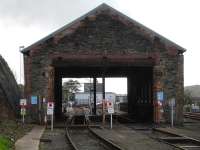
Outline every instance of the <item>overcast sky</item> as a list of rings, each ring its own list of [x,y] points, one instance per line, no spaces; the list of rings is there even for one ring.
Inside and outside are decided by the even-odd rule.
[[[23,45],[26,47],[35,42],[59,28],[91,10],[92,9],[104,2],[139,22],[183,47],[187,49],[185,56],[185,85],[189,85],[200,84],[200,70],[197,65],[200,65],[199,53],[200,47],[199,39],[200,31],[200,0],[136,0],[65,0],[0,0],[0,53],[6,60],[17,78],[19,83],[20,60],[19,46]]]

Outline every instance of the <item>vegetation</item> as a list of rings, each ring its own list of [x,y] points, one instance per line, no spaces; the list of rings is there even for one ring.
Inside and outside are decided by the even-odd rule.
[[[193,85],[191,86],[186,86],[184,89],[184,94],[185,92],[184,97],[184,103],[185,107],[184,105],[185,110],[190,112],[192,108],[192,104],[195,104],[195,106],[199,106],[200,108],[200,100],[199,102],[200,98],[200,85]]]
[[[187,112],[191,112],[192,102],[192,96],[190,91],[186,90],[184,93],[184,105],[186,109]]]
[[[18,84],[18,85],[20,92],[21,97],[24,97],[24,85],[22,84]]]
[[[13,120],[8,120],[4,119],[3,121],[0,121],[0,150],[4,150],[5,147],[5,150],[15,149],[14,148],[14,144],[16,141],[16,140],[20,138],[24,135],[29,131],[32,129],[32,125],[28,124],[25,124],[24,128],[21,123],[22,122],[20,122]]]
[[[10,138],[5,137],[0,135],[0,150],[7,150],[12,149],[12,142],[8,139]]]
[[[192,97],[191,92],[187,90],[187,91],[184,92],[184,104],[187,105],[192,105]]]
[[[189,91],[192,97],[200,97],[200,85],[193,85],[191,86],[187,86],[183,89],[185,89],[185,92]]]
[[[74,101],[75,99],[75,93],[79,91],[80,91],[81,84],[76,80],[70,80],[66,82],[65,81],[62,88],[63,96],[64,101]]]

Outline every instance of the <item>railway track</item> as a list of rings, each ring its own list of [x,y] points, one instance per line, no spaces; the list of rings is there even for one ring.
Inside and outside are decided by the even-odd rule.
[[[153,128],[139,127],[134,127],[128,126],[132,129],[142,134],[144,134],[148,136],[153,139],[158,141],[169,145],[174,147],[176,150],[180,149],[181,150],[200,150],[200,141],[194,138],[188,137],[189,136],[180,135],[171,131],[169,131],[164,128]]]
[[[132,119],[128,116],[123,115],[119,115],[114,117],[115,121],[120,122],[118,123],[125,124],[133,123],[137,122],[133,119]]]
[[[154,138],[160,141],[170,145],[178,149],[185,150],[199,150],[200,148],[200,141],[196,139],[189,137],[181,135],[171,132],[160,129],[155,129],[157,128],[153,129],[153,135],[154,133],[153,138]]]
[[[196,120],[200,120],[200,112],[196,113],[184,113],[184,117],[187,118],[193,119]]]
[[[92,128],[87,124],[80,120],[86,120],[83,118],[85,117],[79,117],[74,120],[79,120],[79,121],[72,121],[78,124],[73,125],[68,126],[66,130],[66,136],[73,150],[86,150],[84,149],[91,150],[122,150],[122,148],[106,139],[102,136],[100,136],[94,132]],[[189,137],[181,135],[176,134],[171,132],[167,132],[166,130],[162,130],[155,128],[139,128],[139,130],[136,126],[133,130],[137,130],[139,132],[147,134],[152,138],[159,141],[172,146],[176,149],[187,150],[200,150],[200,141],[196,139]],[[123,122],[132,122],[132,120],[125,118],[127,117],[122,117]],[[80,125],[79,123],[85,123]],[[94,126],[92,127],[96,127],[98,126]]]
[[[119,146],[109,141],[101,136],[100,136],[93,131],[90,127],[82,126],[68,126],[66,130],[66,136],[69,142],[70,143],[73,150],[109,150],[123,150]]]

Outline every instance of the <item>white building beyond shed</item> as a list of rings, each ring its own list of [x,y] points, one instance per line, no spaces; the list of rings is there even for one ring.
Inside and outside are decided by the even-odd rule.
[[[85,92],[77,92],[79,93],[75,93],[75,104],[78,105],[88,105],[93,104],[94,100],[93,99],[94,95],[93,97],[93,93]],[[106,92],[105,95],[105,99],[114,103],[115,103],[116,99],[116,94],[112,92]],[[102,101],[103,97],[102,92],[97,92],[96,95],[96,103],[97,105],[102,103]]]

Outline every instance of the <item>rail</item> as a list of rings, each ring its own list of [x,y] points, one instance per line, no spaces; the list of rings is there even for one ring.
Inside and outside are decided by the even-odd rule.
[[[196,120],[200,120],[200,112],[196,113],[184,113],[184,117],[187,118],[193,119]]]
[[[162,137],[157,138],[158,140],[167,144],[175,147],[179,149],[184,150],[200,149],[200,141],[196,139],[190,137],[177,134],[173,132],[168,131],[157,128],[152,129],[156,132],[158,132],[162,134]]]
[[[102,136],[99,135],[95,133],[91,127],[87,126],[68,126],[66,129],[66,136],[69,142],[72,147],[73,150],[83,150],[81,149],[95,150],[99,148],[99,149],[106,150],[123,150],[121,147],[113,143],[107,139],[106,139]]]

